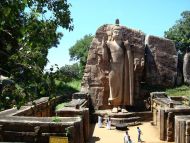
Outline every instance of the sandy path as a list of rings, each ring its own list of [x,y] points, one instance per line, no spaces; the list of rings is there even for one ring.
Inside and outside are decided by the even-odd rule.
[[[123,139],[125,132],[126,131],[121,131],[115,130],[115,127],[112,127],[111,130],[107,130],[105,127],[105,126],[102,128],[98,128],[97,124],[93,126],[92,127],[91,125],[92,129],[91,131],[95,131],[92,133],[92,137],[88,143],[122,143],[124,142]],[[140,128],[143,134],[141,139],[145,142],[143,143],[167,143],[159,140],[159,134],[158,129],[154,126],[150,125],[150,122],[145,122],[141,124],[143,125],[139,125]],[[133,143],[137,143],[137,126],[132,126],[134,127],[129,127],[129,135],[130,135],[133,142]]]

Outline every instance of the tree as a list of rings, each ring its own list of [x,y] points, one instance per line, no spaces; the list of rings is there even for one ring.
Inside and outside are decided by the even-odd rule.
[[[79,67],[78,63],[77,63],[70,65],[66,65],[60,68],[61,69],[56,72],[59,72],[59,79],[65,81],[63,82],[68,82],[74,80],[74,79],[78,79],[80,78],[80,74]]]
[[[80,66],[80,72],[82,77],[84,70],[86,64],[88,52],[90,45],[94,36],[93,37],[90,33],[89,35],[86,35],[81,39],[76,42],[74,46],[73,46],[69,49],[69,53],[71,58],[71,60],[75,60],[75,61],[79,60]]]
[[[177,49],[181,51],[184,55],[186,48],[190,48],[190,11],[185,11],[181,13],[182,18],[176,22],[176,24],[167,31],[165,33],[165,37],[174,41]]]
[[[71,5],[65,0],[5,0],[0,2],[0,43],[0,74],[2,74],[10,77],[16,84],[15,88],[21,91],[25,98],[29,100],[36,96],[51,95],[55,90],[49,88],[55,87],[50,85],[53,82],[48,82],[53,78],[51,73],[44,74],[43,70],[48,61],[47,58],[48,50],[53,47],[57,47],[59,43],[60,38],[62,37],[62,33],[56,31],[59,27],[71,30],[73,29],[72,20],[69,9]],[[46,87],[51,90],[44,89]]]

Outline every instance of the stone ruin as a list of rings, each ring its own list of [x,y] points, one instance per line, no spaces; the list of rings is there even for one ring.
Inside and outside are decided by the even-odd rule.
[[[89,131],[89,114],[87,106],[88,100],[87,100],[82,103],[77,101],[76,104],[70,103],[75,106],[79,106],[79,109],[76,109],[76,107],[65,108],[64,110],[60,110],[55,113],[55,106],[59,103],[64,101],[64,96],[60,96],[52,99],[48,97],[43,97],[37,100],[33,101],[36,104],[29,103],[24,106],[22,106],[19,110],[15,108],[8,109],[0,112],[0,142],[24,142],[45,143],[49,143],[50,137],[54,136],[55,137],[67,137],[69,142],[70,143],[82,143],[87,142],[90,136]],[[79,98],[75,96],[74,101],[79,100]]]
[[[159,133],[160,137],[159,135],[160,140],[166,141],[168,142],[183,143],[189,143],[190,141],[190,105],[190,100],[185,96],[176,96],[178,97],[172,96],[168,97],[165,92],[152,92],[151,95],[151,110],[153,114],[153,118],[152,125],[153,125],[158,128]]]
[[[184,82],[189,85],[190,85],[190,50],[188,47],[185,56],[184,54],[183,66],[183,70]]]
[[[128,45],[131,50],[130,56],[128,69],[129,75],[129,84],[130,95],[122,95],[125,96],[130,96],[130,106],[137,106],[144,103],[144,97],[141,93],[141,85],[145,83],[148,85],[159,85],[165,87],[170,87],[174,86],[177,74],[177,56],[176,49],[174,43],[170,40],[164,38],[160,38],[155,36],[147,35],[140,31],[131,29],[124,26],[119,26],[118,23],[115,25],[106,24],[102,26],[97,30],[90,47],[88,55],[87,62],[85,69],[84,74],[81,85],[81,91],[89,94],[92,102],[92,106],[96,109],[107,109],[112,108],[108,101],[110,94],[109,80],[110,68],[110,56],[106,61],[104,57],[104,52],[105,46],[111,38],[114,26],[118,26],[121,31],[123,37],[123,42],[128,40]]]

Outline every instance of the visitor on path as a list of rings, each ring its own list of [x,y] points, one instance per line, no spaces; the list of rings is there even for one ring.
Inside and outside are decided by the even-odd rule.
[[[111,121],[110,116],[108,116],[106,128],[110,130],[111,128]]]
[[[128,138],[128,142],[126,143],[132,143],[132,141],[129,135]]]
[[[101,128],[102,126],[102,118],[100,114],[98,117],[98,127]]]
[[[141,138],[142,132],[139,127],[137,127],[138,137],[138,142],[141,142]]]
[[[129,139],[128,129],[125,133],[124,138],[124,143],[128,143]]]

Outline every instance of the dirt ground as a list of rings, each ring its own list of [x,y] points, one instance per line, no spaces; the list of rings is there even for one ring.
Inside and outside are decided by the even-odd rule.
[[[102,128],[98,128],[97,124],[91,126],[91,131],[92,137],[88,143],[123,143],[124,141],[124,139],[125,131],[119,131],[114,128],[116,127],[112,127],[111,130],[106,129],[105,124]],[[154,126],[151,125],[150,122],[143,122],[142,125],[138,125],[142,132],[142,134],[141,138],[143,142],[144,143],[168,143],[165,141],[160,141],[159,139],[159,135],[158,128]],[[129,131],[128,131],[133,143],[138,143],[137,136],[137,126],[131,126],[133,127],[129,127]]]

